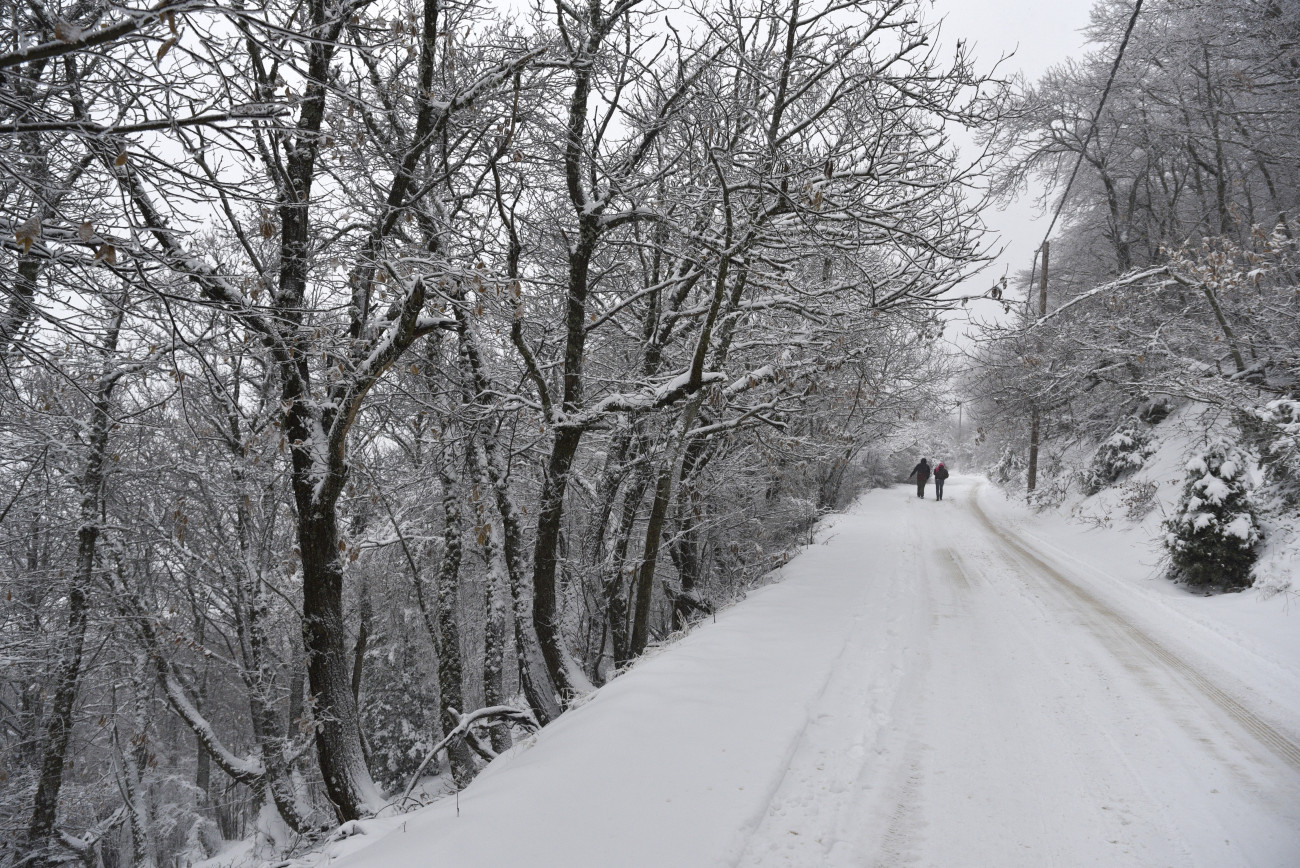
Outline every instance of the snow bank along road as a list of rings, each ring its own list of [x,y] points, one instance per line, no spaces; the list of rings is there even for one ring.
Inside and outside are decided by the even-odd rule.
[[[536,868],[739,866],[1300,866],[1300,660],[1268,659],[1161,606],[1144,606],[1116,580],[1044,541],[1011,530],[1000,496],[977,480],[953,478],[945,502],[921,501],[906,487],[873,492],[822,528],[818,542],[784,568],[782,578],[615,681],[540,735],[535,744],[494,764],[454,803],[441,802],[412,817],[376,822],[328,854],[335,868],[528,865]]]

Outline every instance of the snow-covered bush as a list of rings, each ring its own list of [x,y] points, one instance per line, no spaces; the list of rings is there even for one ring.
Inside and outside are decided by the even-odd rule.
[[[992,477],[996,482],[1005,487],[1011,484],[1022,483],[1026,469],[1025,462],[1020,450],[1009,445],[1003,451],[997,463],[992,470]]]
[[[1040,457],[1035,490],[1028,495],[1029,502],[1038,509],[1054,508],[1061,505],[1068,496],[1075,475],[1067,466],[1064,456],[1058,453],[1048,454],[1040,451]]]
[[[366,727],[368,765],[377,783],[386,790],[397,791],[407,784],[428,751],[441,735],[436,720],[436,703],[412,665],[406,660],[400,670],[388,654],[400,654],[404,651],[381,640],[366,654],[366,662],[370,670],[360,709],[362,722]]]
[[[1159,483],[1152,481],[1130,481],[1121,486],[1121,502],[1125,508],[1125,514],[1130,521],[1139,522],[1154,510],[1158,504]]]
[[[1152,452],[1149,432],[1138,418],[1131,415],[1122,421],[1115,430],[1097,449],[1088,468],[1082,474],[1083,487],[1086,494],[1092,495],[1139,469]]]
[[[1277,492],[1288,504],[1300,503],[1300,401],[1281,399],[1269,402],[1263,408],[1251,408],[1242,414],[1238,421],[1243,431],[1258,449],[1260,461]]]
[[[1186,481],[1175,515],[1165,523],[1166,533],[1165,544],[1171,556],[1173,578],[1198,588],[1227,590],[1248,587],[1251,583],[1251,570],[1257,556],[1255,547],[1263,538],[1250,496],[1247,475],[1248,459],[1233,442],[1221,437],[1212,440],[1188,461]]]

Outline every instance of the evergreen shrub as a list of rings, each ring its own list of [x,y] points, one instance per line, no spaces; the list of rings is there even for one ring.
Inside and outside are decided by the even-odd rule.
[[[1149,432],[1138,418],[1131,416],[1123,420],[1116,429],[1097,449],[1088,468],[1083,474],[1083,486],[1086,494],[1092,495],[1139,469],[1152,452]]]
[[[1251,571],[1257,557],[1256,547],[1263,537],[1251,499],[1247,478],[1248,458],[1233,442],[1225,438],[1216,438],[1191,457],[1186,466],[1186,480],[1175,515],[1165,522],[1166,535],[1165,542],[1172,564],[1171,577],[1197,589],[1214,590],[1233,590],[1248,587],[1252,582]]]

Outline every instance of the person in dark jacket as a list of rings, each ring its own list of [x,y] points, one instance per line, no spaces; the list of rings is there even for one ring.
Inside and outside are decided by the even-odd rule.
[[[917,482],[917,494],[918,498],[924,498],[924,490],[931,473],[931,469],[929,464],[925,458],[922,458],[910,474],[908,478],[915,477]]]
[[[949,477],[949,472],[942,461],[939,461],[934,468],[933,473],[936,489],[936,500],[943,500],[943,495],[944,481]]]

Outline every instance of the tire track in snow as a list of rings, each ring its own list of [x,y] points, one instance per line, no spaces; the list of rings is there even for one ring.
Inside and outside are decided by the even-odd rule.
[[[920,750],[920,744],[912,743],[907,750],[908,760],[906,768],[906,774],[895,796],[896,803],[880,842],[879,855],[873,863],[874,868],[891,868],[916,862],[914,838],[925,826],[915,803],[922,785],[921,771],[916,758]]]
[[[790,740],[781,764],[782,772],[772,781],[748,824],[748,832],[731,865],[735,868],[754,864],[763,851],[771,851],[773,842],[783,834],[772,828],[782,817],[785,799],[792,807],[806,808],[815,785],[825,773],[825,752],[818,743],[819,730],[831,715],[826,710],[831,700],[843,687],[837,683],[843,680],[850,649],[855,647],[855,636],[850,634],[837,652],[816,695],[807,703],[803,726]],[[807,765],[815,762],[815,773],[810,781]]]
[[[1099,714],[1089,701],[1070,693],[1076,676],[1060,666],[1061,657],[1050,673],[1059,691],[1057,701],[1042,712],[1054,731],[1067,734],[1085,719],[1083,730],[1097,736],[1090,745],[1063,734],[1054,756],[1068,771],[1076,789],[1074,795],[1081,803],[1099,806],[1105,818],[1092,834],[1116,848],[1125,865],[1141,850],[1143,836],[1160,829],[1167,847],[1176,851],[1176,860],[1162,864],[1206,867],[1196,858],[1196,849],[1183,834],[1165,799],[1149,785],[1148,776],[1132,761],[1131,748],[1116,739],[1115,721]],[[980,531],[985,547],[955,555],[955,564],[973,585],[1014,593],[1046,619],[1061,615],[1060,608],[1045,606],[1028,582],[1036,580],[1038,587],[1054,592],[1053,587],[1021,560],[1011,557],[996,537]],[[1031,648],[1036,659],[1048,660],[1059,647],[1059,635],[1045,636],[1034,626],[1042,622],[1003,608],[1017,627],[1016,640]],[[1125,660],[1104,640],[1100,646],[1149,690],[1158,689],[1149,666],[1141,666],[1137,659]],[[1093,669],[1087,679],[1106,685],[1109,680],[1101,669]],[[1054,837],[1045,819],[1039,818],[1044,840]],[[1069,864],[1044,853],[1048,865]],[[1109,763],[1101,764],[1097,751],[1104,747]],[[1031,739],[1039,727],[1031,725],[1024,734]],[[1144,818],[1138,827],[1130,818],[1136,813]],[[1097,629],[1080,619],[1079,625],[1087,631]],[[1125,784],[1113,772],[1123,769]],[[1100,767],[1112,769],[1110,774],[1096,771]],[[1071,606],[1066,611],[1077,616],[1079,611]],[[1006,580],[1014,572],[1016,579]]]
[[[924,633],[934,607],[911,594],[911,583],[903,579],[923,556],[910,511],[902,516],[904,542],[887,570],[871,574],[884,596],[872,598],[854,618],[857,626],[835,658],[815,697],[806,705],[804,725],[791,740],[777,776],[748,826],[742,843],[727,862],[734,868],[857,868],[867,864],[861,837],[866,813],[882,801],[904,812],[912,797],[898,787],[898,777],[917,773],[916,743],[893,746],[893,733],[912,729],[918,704],[908,689],[927,664],[924,644],[918,649],[909,639]],[[910,829],[900,829],[900,847],[912,837]],[[882,817],[876,829],[888,824]]]
[[[1170,651],[1096,596],[1049,564],[1045,559],[992,522],[980,506],[977,496],[971,498],[972,511],[984,526],[1009,552],[1013,558],[1026,562],[1043,575],[1049,577],[1076,602],[1192,685],[1238,724],[1258,742],[1296,770],[1300,770],[1300,746],[1293,742],[1185,661]]]
[[[884,827],[877,840],[869,844],[874,856],[870,863],[874,868],[893,868],[917,863],[920,859],[918,843],[923,839],[928,825],[921,802],[922,791],[927,783],[922,758],[928,747],[916,737],[909,737],[893,762],[882,770],[889,779],[888,794],[883,804],[893,806],[884,817]],[[929,557],[919,551],[913,552],[913,563],[920,571],[928,592],[925,596],[932,611],[931,631],[940,629],[942,617],[955,617],[964,612],[972,587],[964,571],[959,568],[955,553],[945,547]],[[912,681],[911,688],[916,694],[898,698],[906,702],[905,719],[895,718],[894,723],[901,732],[918,733],[928,731],[923,718],[927,709],[928,672],[931,647],[927,636],[927,664]],[[948,586],[956,591],[949,601],[947,614],[939,611],[941,604],[933,592],[932,558],[938,561],[939,571]]]
[[[956,585],[966,592],[970,592],[973,588],[970,578],[955,552],[949,548],[944,548],[941,555],[947,560],[949,569],[944,570],[950,576]]]

